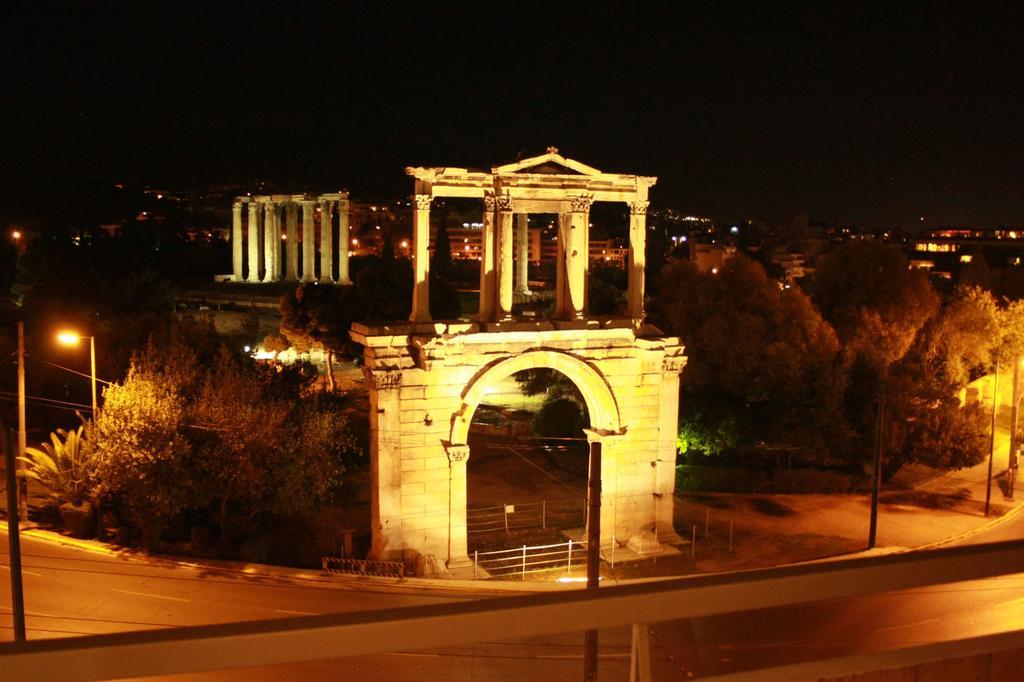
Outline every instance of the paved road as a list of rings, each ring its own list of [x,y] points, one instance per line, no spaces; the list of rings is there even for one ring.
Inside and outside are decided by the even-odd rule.
[[[153,565],[130,558],[109,557],[26,538],[24,543],[26,604],[30,638],[52,637],[390,607],[468,598],[464,595],[353,590],[328,581],[299,582],[201,569]],[[1024,623],[1024,574],[1003,578],[741,614],[656,624],[653,629],[655,680],[671,680],[898,647],[1020,628]],[[574,680],[581,672],[581,634],[524,641],[505,641],[498,635],[474,646],[307,663],[301,666],[244,670],[245,680],[326,680],[358,675],[360,680]],[[628,679],[628,631],[601,632],[601,680]],[[971,543],[1024,537],[1024,514],[969,539]],[[173,677],[177,680],[238,680],[240,670]],[[9,612],[9,592],[0,593],[0,609]],[[9,621],[3,618],[4,632],[10,634]],[[0,534],[4,553],[7,536]]]

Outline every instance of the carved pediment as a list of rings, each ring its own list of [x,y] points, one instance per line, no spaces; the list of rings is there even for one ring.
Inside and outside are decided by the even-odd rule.
[[[601,171],[577,161],[562,156],[555,147],[550,147],[545,154],[524,159],[517,162],[492,168],[492,174],[536,174],[559,175],[601,175]]]

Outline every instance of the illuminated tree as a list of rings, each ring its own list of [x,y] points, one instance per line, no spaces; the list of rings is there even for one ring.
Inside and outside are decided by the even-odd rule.
[[[760,446],[827,449],[845,432],[840,407],[845,374],[837,361],[839,344],[834,332],[815,310],[806,296],[796,289],[784,290],[756,263],[741,256],[731,259],[717,274],[699,272],[692,263],[680,261],[666,267],[652,313],[667,332],[682,337],[689,361],[681,377],[680,434],[685,446],[711,453]]]

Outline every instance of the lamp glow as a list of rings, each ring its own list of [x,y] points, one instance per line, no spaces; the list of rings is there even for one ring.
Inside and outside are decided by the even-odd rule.
[[[71,331],[61,331],[57,336],[57,341],[61,344],[67,346],[77,346],[80,342],[82,337],[78,333]]]

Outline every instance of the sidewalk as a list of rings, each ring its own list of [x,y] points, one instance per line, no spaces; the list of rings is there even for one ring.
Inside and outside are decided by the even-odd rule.
[[[659,561],[656,568],[651,561],[617,566],[614,573],[620,578],[657,575],[703,573],[767,567],[866,551],[869,531],[870,493],[788,495],[709,493],[677,496],[675,526],[686,540],[696,537],[695,545],[684,547],[682,556]],[[901,551],[949,543],[1021,511],[1024,498],[1024,480],[1015,496],[1010,498],[1007,483],[1008,438],[999,439],[998,432],[989,517],[984,516],[988,469],[988,460],[970,469],[943,473],[921,466],[909,466],[897,476],[896,484],[880,491],[876,551]]]

